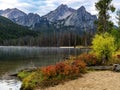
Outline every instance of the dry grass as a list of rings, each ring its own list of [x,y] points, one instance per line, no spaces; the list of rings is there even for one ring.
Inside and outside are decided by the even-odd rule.
[[[95,72],[90,72],[86,74],[81,78],[71,81],[67,82],[63,85],[57,85],[57,86],[44,89],[45,90],[120,90],[120,73],[118,73],[110,71],[93,71]],[[40,90],[42,89],[38,89],[36,90]]]

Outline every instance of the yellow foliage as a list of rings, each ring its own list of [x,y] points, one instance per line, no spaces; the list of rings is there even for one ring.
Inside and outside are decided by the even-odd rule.
[[[95,35],[95,36],[92,42],[92,48],[93,48],[92,52],[94,52],[97,56],[101,57],[100,58],[108,56],[106,57],[110,58],[116,49],[115,42],[115,40],[113,36],[108,33],[103,33],[105,34],[99,34]]]

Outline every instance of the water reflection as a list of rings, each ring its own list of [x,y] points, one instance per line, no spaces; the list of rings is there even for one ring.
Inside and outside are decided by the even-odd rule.
[[[21,82],[17,80],[13,79],[14,80],[0,80],[0,90],[20,90],[21,84]]]
[[[0,49],[0,73],[1,71],[0,75],[6,74],[12,72],[16,72],[22,69],[33,66],[44,66],[52,64],[54,64],[63,60],[63,58],[68,56],[71,55],[77,54],[77,55],[81,53],[82,51],[82,49],[77,48],[76,50],[73,48],[62,48],[50,47],[52,48],[46,47],[21,47],[5,46],[1,46]]]
[[[78,49],[72,48],[63,48],[49,47],[51,48],[47,47],[20,47],[16,46],[18,47],[10,46],[0,46],[0,90],[19,90],[20,86],[21,86],[21,82],[15,79],[12,79],[6,80],[6,76],[8,76],[10,74],[17,73],[19,70],[24,69],[28,67],[37,66],[45,66],[49,65],[54,64],[63,60],[63,58],[68,57],[70,55],[76,55],[76,56],[80,54],[82,52],[84,52],[84,49],[76,48]],[[3,77],[5,78],[2,78]]]

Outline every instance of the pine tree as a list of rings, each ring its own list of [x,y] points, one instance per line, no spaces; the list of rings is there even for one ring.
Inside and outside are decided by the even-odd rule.
[[[109,20],[110,18],[109,11],[114,12],[115,11],[115,7],[112,5],[111,4],[112,0],[99,0],[95,5],[96,8],[98,12],[98,23],[97,21],[98,29],[97,27],[98,31],[99,32],[103,33],[107,31],[108,33],[110,31],[113,26],[113,23]]]
[[[119,31],[120,29],[120,9],[117,10],[117,14],[116,18],[118,21],[117,20],[118,26]]]

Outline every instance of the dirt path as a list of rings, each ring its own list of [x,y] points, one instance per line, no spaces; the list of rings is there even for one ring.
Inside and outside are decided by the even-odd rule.
[[[63,85],[58,85],[54,87],[51,87],[44,90],[120,90],[120,73],[113,72],[109,71],[93,71],[95,72],[90,72],[84,75],[83,77],[76,80],[71,81],[67,82]]]

